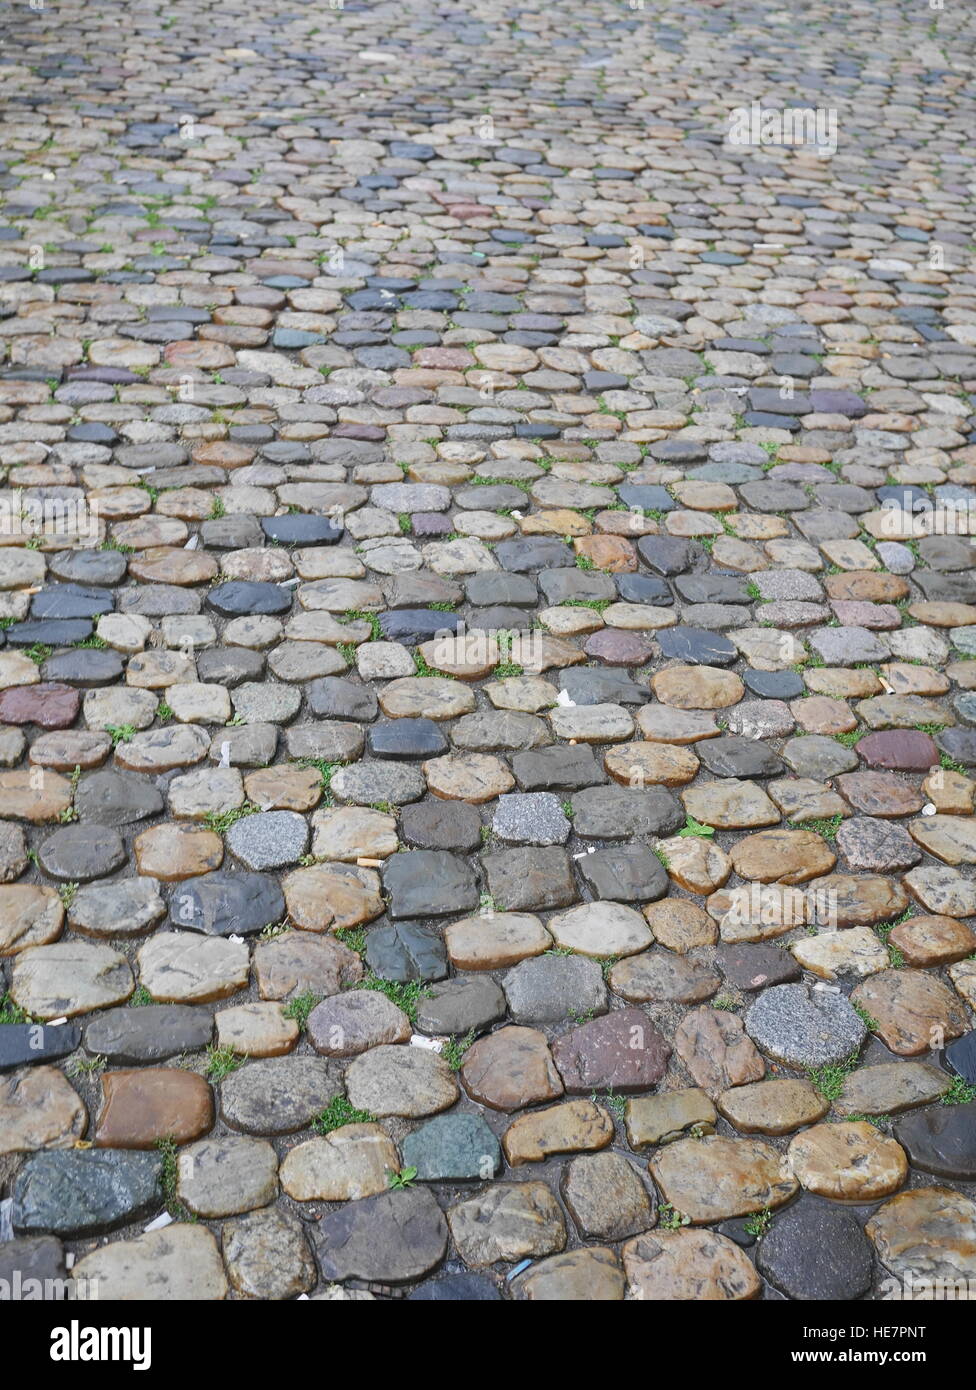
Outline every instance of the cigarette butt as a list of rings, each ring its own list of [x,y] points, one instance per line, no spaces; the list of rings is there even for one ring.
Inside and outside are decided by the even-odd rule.
[[[382,868],[383,864],[382,860],[373,858],[359,857],[356,862],[357,866],[361,867]]]

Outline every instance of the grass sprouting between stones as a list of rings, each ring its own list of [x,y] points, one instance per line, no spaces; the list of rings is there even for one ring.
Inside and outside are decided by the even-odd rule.
[[[283,1010],[284,1017],[295,1021],[303,1033],[306,1029],[309,1017],[312,1011],[324,996],[311,992],[306,992],[292,998]]]
[[[348,1124],[375,1122],[376,1117],[367,1111],[355,1109],[345,1096],[336,1096],[325,1109],[314,1118],[310,1127],[316,1134],[325,1135]]]

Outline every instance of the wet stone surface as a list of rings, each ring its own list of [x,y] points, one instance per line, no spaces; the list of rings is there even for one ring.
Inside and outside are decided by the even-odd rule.
[[[370,1301],[877,1300],[891,1276],[976,1277],[976,580],[976,353],[970,96],[957,69],[975,28],[971,9],[808,5],[788,23],[758,4],[540,6],[332,6],[195,7],[178,0],[165,10],[23,5],[5,42],[0,136],[0,1274],[91,1274],[104,1298]],[[732,138],[734,90],[785,102],[769,73],[838,120],[837,154]]]

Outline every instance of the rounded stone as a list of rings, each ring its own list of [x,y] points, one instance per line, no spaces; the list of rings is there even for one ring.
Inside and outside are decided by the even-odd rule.
[[[806,1190],[837,1200],[869,1201],[888,1196],[903,1184],[908,1174],[908,1160],[900,1144],[885,1135],[868,1121],[847,1121],[836,1123],[815,1125],[796,1136],[790,1143],[788,1156],[792,1171]]]
[[[343,994],[336,994],[316,1005],[309,1016],[307,1026],[308,1039],[315,1051],[326,1056],[345,1057],[356,1056],[378,1046],[408,1042],[411,1034],[411,1025],[407,1015],[383,994],[375,990],[353,990]]]
[[[280,1172],[281,1188],[296,1201],[340,1201],[359,1200],[387,1191],[390,1175],[399,1171],[400,1165],[396,1147],[377,1123],[354,1123],[341,1126],[325,1136],[311,1139],[297,1145],[284,1156]]]
[[[733,1241],[713,1231],[679,1230],[656,1230],[636,1237],[625,1244],[622,1253],[632,1298],[641,1300],[736,1301],[756,1298],[762,1289],[761,1281],[749,1259]]]
[[[676,1210],[688,1217],[693,1225],[710,1223],[781,1206],[797,1192],[798,1183],[784,1168],[777,1150],[759,1140],[707,1136],[701,1139],[683,1139],[665,1146],[652,1156],[649,1166],[652,1177],[668,1203]]]
[[[756,1260],[759,1269],[767,1280],[790,1299],[804,1301],[840,1300],[846,1301],[860,1298],[870,1288],[873,1272],[872,1247],[855,1216],[827,1203],[802,1197],[798,1202],[779,1213],[758,1245]]]
[[[418,1047],[381,1045],[357,1056],[346,1070],[345,1083],[350,1102],[356,1108],[381,1118],[388,1116],[419,1117],[436,1114],[450,1107],[458,1097],[459,1091],[454,1074],[443,1059],[437,1054]]]
[[[230,1135],[224,1135],[187,1144],[179,1155],[177,1165],[177,1191],[180,1199],[193,1214],[205,1220],[219,1219],[266,1206],[278,1196],[278,1162],[272,1145],[266,1140]]]
[[[783,984],[763,991],[745,1014],[747,1032],[766,1055],[789,1066],[804,1069],[838,1064],[859,1050],[867,1031],[862,1020],[843,996],[801,985]]]

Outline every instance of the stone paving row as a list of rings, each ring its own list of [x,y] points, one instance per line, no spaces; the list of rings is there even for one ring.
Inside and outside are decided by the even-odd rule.
[[[797,11],[746,3],[536,5],[175,3],[7,9],[0,78],[0,1277],[95,1279],[102,1299],[878,1299],[918,1279],[976,1280],[976,575],[976,325],[971,7],[814,0]],[[815,108],[836,149],[731,140],[730,113],[761,99],[766,109]]]

